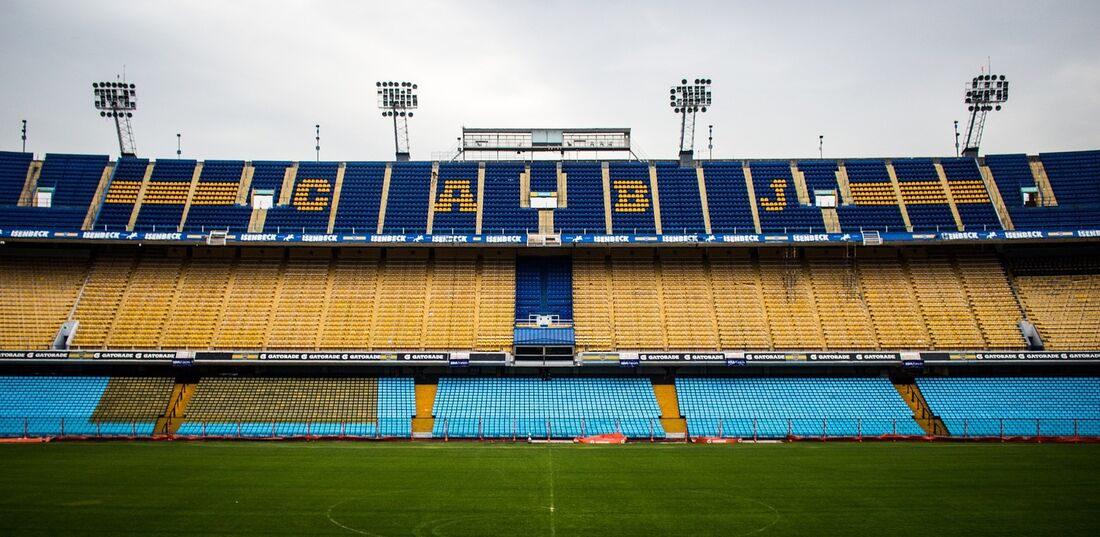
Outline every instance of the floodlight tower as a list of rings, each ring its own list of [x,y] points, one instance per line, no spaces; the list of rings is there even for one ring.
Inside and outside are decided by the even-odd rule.
[[[136,85],[128,82],[123,81],[92,83],[95,97],[95,108],[100,111],[100,116],[114,119],[121,156],[136,156],[136,147],[131,123],[131,119],[136,108]]]
[[[691,83],[686,79],[682,79],[680,85],[675,85],[670,88],[670,105],[676,114],[681,115],[681,126],[679,155],[682,167],[690,165],[693,159],[693,148],[696,114],[701,112],[705,113],[712,102],[711,89],[711,80],[707,78],[697,78]]]
[[[1008,98],[1009,83],[1004,75],[980,74],[966,84],[965,102],[970,113],[963,153],[964,156],[977,157],[981,139],[986,121],[986,114],[991,111],[1000,111]]]
[[[382,112],[383,117],[393,117],[396,157],[396,161],[408,161],[410,157],[407,119],[413,117],[413,111],[418,107],[417,84],[409,82],[389,82],[376,82],[378,107]]]

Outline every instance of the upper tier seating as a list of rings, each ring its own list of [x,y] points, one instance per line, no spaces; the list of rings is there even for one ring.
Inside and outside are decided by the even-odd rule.
[[[635,162],[611,162],[609,165],[611,210],[613,231],[617,233],[640,234],[652,234],[656,232],[653,206],[653,198],[650,186],[649,167],[645,163]]]
[[[50,208],[30,207],[0,206],[0,227],[38,228],[71,230],[80,229],[82,226],[108,160],[107,156],[85,155],[47,154],[37,184],[38,189],[49,188],[53,189],[52,199]]]
[[[600,165],[596,163],[564,162],[561,169],[566,176],[567,207],[554,212],[555,226],[560,232],[589,233],[606,233],[602,173]]]
[[[478,179],[478,164],[473,162],[440,163],[436,189],[433,198],[434,205],[433,234],[474,234],[476,227],[476,217],[478,209],[478,191],[480,187]]]
[[[662,233],[667,234],[690,233],[705,233],[704,219],[697,172],[695,168],[682,168],[674,163],[657,163],[656,168],[659,200],[661,207]]]
[[[1100,436],[1100,378],[1063,378],[993,377],[957,378],[917,377],[917,384],[934,415],[941,417],[951,436]]]
[[[717,233],[754,233],[755,229],[750,208],[750,202],[742,166],[740,162],[718,162],[706,161],[703,163],[704,175],[712,232]]]
[[[141,207],[134,225],[134,230],[176,231],[180,223],[189,193],[196,161],[192,160],[160,160],[155,163],[153,171],[141,202]]]
[[[1044,154],[1043,163],[1050,161],[1054,170],[1054,178],[1048,174],[1058,206],[1025,207],[1021,188],[1037,188],[1027,155],[1019,154],[986,156],[985,161],[996,183],[1016,229],[1075,229],[1085,226],[1100,226],[1100,203],[1095,202],[1089,186],[1080,187],[1092,177],[1096,177],[1097,171],[1086,172],[1081,168],[1096,159],[1087,155],[1075,156],[1071,154]],[[1059,188],[1056,184],[1069,194],[1063,198],[1058,194]],[[1084,201],[1075,199],[1075,194],[1083,194]]]
[[[310,231],[322,233],[327,231],[330,213],[335,190],[336,177],[339,164],[335,162],[299,162],[288,205],[277,205],[269,210],[264,225],[264,230],[270,232],[305,232]],[[286,198],[285,192],[281,197]]]
[[[29,153],[12,152],[0,151],[0,205],[16,205],[21,195],[27,176],[28,171],[33,155]]]
[[[954,201],[965,229],[970,230],[995,230],[1002,228],[976,162],[973,158],[944,158],[941,162]]]
[[[236,201],[245,163],[241,161],[227,161],[209,160],[204,162],[183,230],[194,231],[202,231],[217,229],[239,232],[247,231],[251,213],[251,207],[247,205],[237,205]]]
[[[638,378],[557,378],[544,380],[536,378],[445,378],[440,379],[433,410],[434,420],[433,436],[464,438],[564,438],[620,432],[629,437],[665,437],[660,421],[660,412],[650,379]]]
[[[420,162],[396,162],[391,165],[391,176],[383,232],[388,233],[422,233],[426,230],[428,206],[431,197],[430,188],[432,167],[430,163]]]
[[[905,231],[905,225],[889,175],[883,160],[847,160],[845,166],[848,176],[853,205],[842,205],[837,207],[837,214],[843,231],[876,230],[883,231]]]
[[[922,430],[912,417],[912,412],[886,378],[676,378],[676,384],[681,415],[687,418],[689,435],[700,436],[782,438],[790,435],[811,437],[826,436],[852,437],[890,435],[923,435]]]
[[[751,161],[750,166],[756,196],[762,232],[821,232],[825,230],[821,211],[818,207],[800,205],[794,179],[791,173],[790,161]]]
[[[348,162],[346,165],[343,183],[333,231],[364,233],[375,233],[377,228],[383,183],[387,164],[383,162]]]
[[[914,231],[933,230],[955,231],[957,227],[936,169],[931,159],[922,158],[896,159],[892,161],[902,198],[906,206],[912,227]]]
[[[502,163],[486,162],[483,206],[482,227],[482,234],[497,234],[535,232],[538,228],[538,220],[537,209],[520,207],[520,175],[525,170],[522,163]],[[542,188],[550,187],[550,192],[556,192],[556,174],[554,163],[534,162],[532,166],[532,176],[539,170],[554,181],[542,181]],[[534,185],[533,177],[531,191],[537,191]]]
[[[201,379],[187,409],[185,420],[176,434],[187,436],[316,436],[407,437],[411,435],[411,419],[415,412],[415,396],[412,378],[228,378],[214,377]]]
[[[532,315],[556,315],[563,320],[572,320],[572,279],[571,260],[567,257],[520,257],[516,263],[516,292],[515,307],[517,320],[526,320]]]
[[[95,229],[119,231],[125,230],[128,225],[145,177],[149,161],[142,158],[120,158],[114,168],[111,180],[103,203],[98,213],[95,224]]]

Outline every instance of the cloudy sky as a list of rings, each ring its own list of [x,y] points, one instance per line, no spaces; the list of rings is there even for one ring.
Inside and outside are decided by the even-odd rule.
[[[138,85],[140,108],[134,120],[139,156],[175,157],[176,132],[182,133],[185,158],[313,159],[313,124],[322,124],[322,159],[335,160],[392,159],[392,126],[377,112],[373,88],[377,80],[413,80],[420,85],[421,107],[410,126],[413,159],[426,159],[453,146],[463,127],[630,127],[638,152],[651,159],[676,156],[679,121],[667,105],[668,86],[683,77],[709,76],[714,82],[715,107],[701,118],[697,149],[706,147],[706,125],[713,124],[715,158],[816,157],[819,134],[824,135],[826,157],[954,155],[953,120],[966,124],[962,85],[988,62],[1012,81],[1013,93],[1004,111],[991,115],[982,152],[1035,152],[1100,148],[1100,1],[907,2],[561,1],[524,2],[320,1],[99,1],[4,0],[0,37],[0,150],[18,150],[20,119],[29,120],[28,151],[117,154],[112,125],[93,110],[91,83],[122,72]]]

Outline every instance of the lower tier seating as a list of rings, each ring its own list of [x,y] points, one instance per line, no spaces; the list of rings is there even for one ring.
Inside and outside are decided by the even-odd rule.
[[[941,417],[951,436],[1100,436],[1100,378],[1029,378],[1025,377],[1005,378],[978,377],[972,378],[935,378],[917,378],[917,385],[934,414]]]
[[[411,419],[415,412],[414,384],[411,378],[248,378],[215,377],[200,381],[177,434],[184,436],[235,436],[254,437],[277,436],[318,436],[411,437]]]
[[[689,435],[735,438],[780,438],[790,436],[823,437],[840,437],[897,435],[922,435],[923,431],[913,418],[909,408],[887,378],[677,378],[676,383],[681,414],[686,417]]]
[[[172,380],[167,378],[75,377],[40,377],[4,376],[0,379],[0,437],[85,436],[151,436],[157,417],[165,411],[172,389]]]
[[[441,378],[433,408],[434,421],[433,436],[460,438],[565,438],[619,432],[629,437],[645,438],[666,436],[660,424],[660,412],[650,379],[632,378],[562,378],[545,380],[536,378]]]

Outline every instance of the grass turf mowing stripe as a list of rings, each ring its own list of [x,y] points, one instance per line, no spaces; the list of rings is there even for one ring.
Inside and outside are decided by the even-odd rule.
[[[1100,533],[1100,445],[1009,444],[944,445],[909,443],[843,443],[713,446],[689,445],[637,445],[615,446],[360,443],[136,442],[132,443],[63,443],[0,446],[4,469],[0,476],[0,535],[42,535],[402,535],[478,536],[495,535],[877,535],[1094,535]]]

